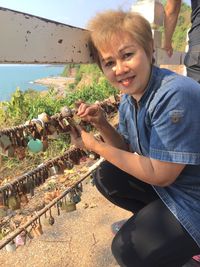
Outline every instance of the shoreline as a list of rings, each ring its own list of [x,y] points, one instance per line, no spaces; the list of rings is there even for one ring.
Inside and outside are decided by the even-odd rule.
[[[67,85],[71,83],[74,83],[75,78],[69,77],[56,76],[54,77],[49,77],[38,79],[33,82],[34,84],[38,84],[42,85],[56,87],[54,88],[58,90],[58,91],[66,89]]]
[[[60,96],[65,96],[65,92],[69,84],[74,83],[75,79],[76,78],[71,77],[53,76],[52,77],[48,77],[37,79],[33,81],[30,82],[30,84],[36,84],[45,86],[48,88],[44,88],[44,90],[40,90],[41,94],[44,94],[44,92],[47,92],[49,88],[48,87],[54,87],[55,90],[59,97]],[[7,100],[0,100],[0,103],[8,101],[10,101],[11,98]],[[28,85],[27,87],[26,91],[28,89]],[[38,91],[39,90],[33,89],[34,90]]]

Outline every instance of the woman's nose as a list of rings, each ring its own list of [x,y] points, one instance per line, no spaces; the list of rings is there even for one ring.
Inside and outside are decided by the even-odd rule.
[[[113,70],[117,76],[118,75],[119,75],[127,71],[127,67],[124,63],[124,61],[123,63],[120,59],[119,61],[116,61],[116,63],[114,67],[113,66]]]

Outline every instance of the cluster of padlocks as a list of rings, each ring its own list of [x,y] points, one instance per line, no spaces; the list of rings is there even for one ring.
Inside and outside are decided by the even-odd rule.
[[[17,225],[8,213],[12,211],[20,210],[21,206],[28,204],[28,197],[34,197],[34,193],[37,187],[45,183],[48,178],[56,175],[63,174],[65,169],[70,170],[76,165],[79,165],[82,158],[88,158],[96,160],[100,157],[97,154],[76,148],[71,148],[61,156],[48,161],[41,164],[36,168],[0,187],[0,238],[2,241],[0,244],[0,249],[5,247],[7,251],[14,251],[19,246],[25,244],[26,238],[35,238],[43,233],[42,223],[52,225],[54,224],[55,219],[52,215],[52,207],[56,207],[58,216],[61,210],[66,212],[70,212],[76,210],[76,206],[81,200],[83,176],[72,186],[63,192],[57,188],[50,192],[46,192],[44,200],[44,207],[32,218],[24,224],[23,221]],[[76,117],[76,111],[63,107],[59,113],[50,117],[45,113],[40,114],[37,119],[34,119],[22,125],[0,131],[0,144],[1,154],[11,157],[16,156],[20,159],[26,158],[26,148],[35,153],[42,151],[48,147],[48,136],[60,132],[68,133],[72,125],[78,124],[87,129],[92,126],[82,121],[78,121]],[[99,103],[107,115],[111,116],[117,112],[119,98],[113,97]],[[91,172],[90,170],[84,177],[85,179]],[[41,217],[45,218],[41,224]]]
[[[16,126],[8,129],[0,130],[0,154],[5,156],[12,157],[17,156],[21,160],[26,157],[26,149],[28,148],[30,152],[36,153],[44,151],[48,148],[48,138],[55,136],[59,133],[65,133],[69,132],[71,126],[78,123],[79,124],[87,129],[89,127],[90,130],[91,125],[83,121],[78,121],[78,118],[76,116],[76,110],[73,110],[67,107],[63,107],[58,114],[51,116],[45,113],[39,114],[38,117],[28,121],[23,125]],[[118,97],[111,97],[100,104],[106,114],[111,114],[117,110],[118,104]]]
[[[80,163],[81,158],[87,155],[84,151],[77,148],[72,148],[74,149],[69,150],[63,155],[41,164],[36,168],[15,179],[9,183],[5,184],[4,186],[0,187],[0,217],[3,217],[6,212],[4,211],[7,207],[12,210],[20,209],[20,203],[26,203],[26,199],[27,199],[26,195],[29,194],[32,198],[34,195],[34,188],[38,187],[44,183],[51,176],[59,174],[63,174],[65,169],[69,170]],[[94,159],[99,158],[97,154]]]
[[[45,202],[45,206],[40,210],[31,215],[31,217],[26,221],[16,222],[11,215],[11,220],[6,220],[1,226],[1,230],[0,234],[1,236],[2,242],[0,242],[0,249],[5,248],[8,252],[15,251],[17,247],[22,246],[26,244],[26,242],[43,234],[43,227],[48,225],[52,226],[55,222],[55,215],[52,214],[52,209],[53,211],[57,210],[57,215],[59,216],[61,212],[71,212],[76,210],[76,206],[81,200],[81,196],[83,191],[83,187],[82,183],[84,179],[90,175],[103,160],[102,158],[95,163],[91,166],[87,173],[80,177],[78,181],[74,182],[70,187],[62,192],[58,189],[48,193],[50,193],[49,198],[47,198]],[[21,208],[17,199],[13,197],[9,200],[14,203],[10,206],[10,210],[15,210]]]

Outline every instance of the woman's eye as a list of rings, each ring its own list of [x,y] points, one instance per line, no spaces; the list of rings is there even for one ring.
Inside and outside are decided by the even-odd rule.
[[[124,58],[126,58],[124,59],[132,57],[134,54],[133,52],[128,52],[124,54]]]
[[[112,61],[107,61],[109,62],[105,62],[104,66],[105,64],[105,67],[110,67],[115,63]]]

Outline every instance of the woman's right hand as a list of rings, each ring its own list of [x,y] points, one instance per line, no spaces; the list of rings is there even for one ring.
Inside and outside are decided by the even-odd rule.
[[[85,103],[81,103],[78,109],[77,115],[83,120],[89,122],[95,126],[97,128],[102,125],[102,124],[106,122],[106,119],[105,114],[103,110],[99,104],[94,104],[90,105]]]

